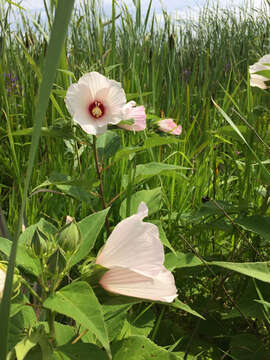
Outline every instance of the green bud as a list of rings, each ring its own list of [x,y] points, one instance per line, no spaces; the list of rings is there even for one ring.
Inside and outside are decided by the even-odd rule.
[[[71,221],[63,227],[61,228],[56,237],[57,242],[60,247],[66,252],[73,252],[77,250],[79,245],[81,241],[81,235],[78,227],[75,221]]]
[[[88,264],[81,269],[82,279],[86,281],[92,286],[93,286],[97,285],[102,276],[110,269],[105,268],[99,264],[91,263],[92,264]]]
[[[35,255],[39,256],[45,252],[46,252],[47,248],[47,243],[48,239],[46,235],[42,232],[40,231],[38,227],[37,227],[35,231],[31,242],[31,246],[35,254]]]
[[[49,258],[47,262],[47,267],[49,271],[53,274],[59,274],[65,269],[66,265],[66,260],[62,250],[59,248],[55,250],[55,251]]]

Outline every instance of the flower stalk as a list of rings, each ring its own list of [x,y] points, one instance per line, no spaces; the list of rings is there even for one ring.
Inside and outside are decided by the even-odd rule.
[[[96,142],[96,137],[94,134],[93,139],[93,151],[94,155],[95,163],[96,170],[99,181],[99,191],[103,206],[104,210],[105,209],[107,208],[107,204],[106,204],[103,186],[102,172],[102,168],[100,166],[99,162],[97,149]],[[107,232],[108,236],[110,232],[110,231],[107,215],[105,219],[105,224]]]

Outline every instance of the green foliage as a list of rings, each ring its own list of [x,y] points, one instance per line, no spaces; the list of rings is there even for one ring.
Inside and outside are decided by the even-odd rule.
[[[235,12],[217,7],[202,9],[196,22],[188,18],[175,23],[164,10],[159,22],[152,11],[151,0],[144,16],[143,2],[133,1],[131,7],[112,0],[111,20],[106,18],[98,1],[80,1],[73,14],[65,46],[61,46],[63,15],[59,22],[57,46],[48,47],[54,17],[55,1],[44,1],[48,25],[44,24],[43,17],[27,14],[21,6],[10,1],[0,8],[0,102],[1,106],[0,137],[0,242],[1,260],[8,260],[11,255],[12,239],[25,229],[19,236],[16,258],[16,273],[20,272],[21,294],[12,299],[8,337],[9,359],[109,359],[111,350],[113,359],[216,359],[269,359],[269,216],[270,180],[269,171],[269,91],[249,87],[248,67],[269,51],[270,24],[267,7],[256,16],[246,7]],[[144,219],[157,225],[165,251],[165,266],[174,273],[180,299],[171,304],[151,303],[128,297],[109,295],[96,284],[92,288],[84,280],[84,269],[92,271],[95,257],[113,229],[121,220],[137,212],[138,206],[143,201],[148,205],[150,219]],[[67,87],[84,73],[95,70],[122,83],[128,99],[146,107],[148,128],[143,132],[133,133],[112,126],[96,140],[100,177],[96,173],[92,136],[85,135],[71,120],[63,102]],[[76,219],[82,242],[71,235],[74,252],[62,253],[61,247],[68,249],[64,240],[56,240],[68,214]],[[183,127],[180,137],[158,132],[156,123],[159,119],[172,117]],[[56,60],[60,55],[60,61],[55,78]],[[15,8],[16,23],[10,19]],[[4,317],[8,316],[6,304],[3,308]],[[37,93],[43,77],[44,87]],[[104,199],[99,193],[103,185]],[[1,318],[1,326],[7,321]]]

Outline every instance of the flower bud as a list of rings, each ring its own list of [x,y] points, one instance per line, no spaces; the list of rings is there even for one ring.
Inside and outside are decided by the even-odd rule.
[[[58,233],[56,237],[57,242],[60,247],[66,252],[72,252],[76,251],[81,241],[81,235],[77,225],[75,221],[70,221],[72,222],[67,223]]]
[[[54,253],[50,256],[47,262],[47,267],[50,273],[51,272],[53,274],[59,274],[65,269],[66,265],[66,260],[62,250],[59,248],[57,248]]]
[[[37,227],[34,233],[33,237],[31,241],[31,246],[36,256],[39,256],[45,252],[46,252],[47,248],[47,243],[48,239],[44,233],[40,231],[38,227]]]

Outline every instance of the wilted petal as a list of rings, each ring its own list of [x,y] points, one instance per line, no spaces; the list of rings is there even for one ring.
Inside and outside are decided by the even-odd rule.
[[[147,214],[148,209],[144,203],[139,205],[138,213],[123,220],[116,226],[96,260],[96,264],[99,264],[109,269],[118,266],[140,271],[141,272],[148,275],[156,275],[160,272],[160,268],[163,264],[164,260],[164,253],[163,246],[159,238],[159,232],[157,226],[150,223],[146,223],[142,221]]]
[[[111,269],[104,274],[100,281],[100,285],[105,289],[110,292],[123,295],[156,301],[171,302],[177,297],[177,290],[175,286],[173,275],[162,266],[158,275],[154,277],[149,276],[129,269],[118,267]]]
[[[182,129],[181,125],[177,125],[173,120],[174,119],[164,119],[159,121],[158,122],[158,127],[160,131],[161,131],[175,135],[180,135],[182,131]]]

